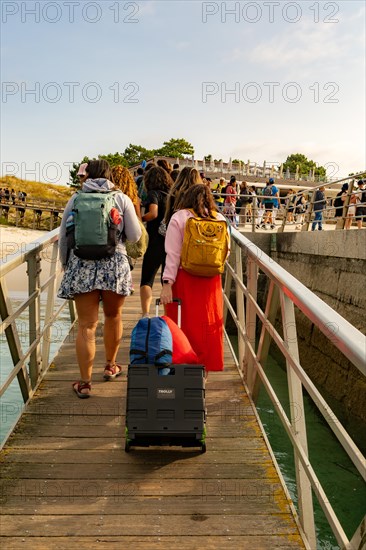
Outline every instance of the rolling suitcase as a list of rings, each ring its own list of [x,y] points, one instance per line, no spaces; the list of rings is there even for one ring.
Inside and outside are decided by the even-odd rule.
[[[125,451],[129,453],[130,447],[166,446],[199,447],[202,453],[206,451],[205,437],[206,433],[205,425],[206,419],[205,394],[205,367],[201,365],[181,364],[169,366],[169,374],[162,376],[161,365],[147,364],[130,364],[128,368],[125,440]],[[157,316],[160,301],[156,299],[156,310]],[[178,319],[180,319],[180,301],[178,301]]]

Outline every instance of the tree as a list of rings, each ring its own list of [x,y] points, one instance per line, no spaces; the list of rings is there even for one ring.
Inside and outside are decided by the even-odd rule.
[[[109,165],[112,167],[119,165],[125,166],[128,167],[128,163],[124,156],[117,152],[113,154],[103,155],[98,155],[98,158],[101,159],[108,161]]]
[[[317,166],[315,161],[309,159],[304,155],[299,153],[288,155],[286,160],[283,164],[283,170],[286,172],[288,169],[292,175],[296,173],[297,164],[299,167],[299,176],[308,176],[310,171],[315,171],[315,176],[319,176],[321,178],[326,178],[326,169],[322,166]]]
[[[355,176],[353,175],[358,174],[357,178],[359,179],[363,179],[366,178],[366,172],[362,174],[362,173],[359,172],[361,171],[358,171],[350,173],[347,175],[351,176]]]
[[[204,160],[207,162],[211,162],[213,158],[214,157],[210,154],[205,156],[204,155]]]
[[[80,183],[79,178],[77,174],[80,164],[87,163],[91,160],[96,160],[95,158],[91,159],[89,157],[85,156],[80,163],[73,163],[73,168],[69,172],[69,181],[68,185],[73,188],[80,188]],[[119,153],[117,152],[113,154],[102,155],[98,155],[98,159],[103,159],[107,161],[111,167],[118,165],[122,165],[128,167],[128,164],[125,158]]]
[[[194,155],[194,148],[191,143],[182,138],[178,139],[172,138],[168,142],[164,142],[162,147],[154,152],[158,156],[163,156],[175,158],[184,158],[183,155]]]
[[[155,156],[155,150],[149,150],[142,146],[133,144],[129,144],[124,151],[123,156],[127,162],[129,167],[139,164],[144,160],[147,160]]]

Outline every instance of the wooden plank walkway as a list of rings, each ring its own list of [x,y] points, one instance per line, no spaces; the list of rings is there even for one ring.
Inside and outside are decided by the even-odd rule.
[[[207,426],[207,452],[203,454],[187,449],[153,448],[124,452],[124,437],[126,376],[107,383],[102,380],[104,357],[99,329],[92,398],[79,401],[71,390],[71,382],[78,378],[74,346],[75,332],[70,333],[53,364],[2,453],[2,496],[1,537],[3,550],[38,549],[52,550],[126,548],[130,545],[136,550],[161,548],[198,549],[217,549],[228,548],[258,550],[304,548],[297,526],[249,401],[227,347],[225,351],[225,373],[209,373],[206,389],[208,415]],[[119,360],[127,366],[130,332],[140,316],[139,296],[137,292],[126,301],[124,311],[124,333]],[[133,271],[137,291],[140,269]]]

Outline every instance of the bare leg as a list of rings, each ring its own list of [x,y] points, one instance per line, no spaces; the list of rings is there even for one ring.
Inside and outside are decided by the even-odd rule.
[[[95,334],[98,322],[98,315],[100,291],[96,289],[92,292],[81,294],[75,296],[75,302],[78,315],[78,332],[76,342],[76,351],[80,372],[81,380],[87,382],[91,382],[93,364],[95,355]]]
[[[143,315],[149,313],[152,300],[152,289],[149,285],[144,285],[140,287],[140,297],[142,312]]]
[[[122,308],[126,297],[119,295],[111,291],[102,291],[103,309],[105,318],[104,331],[104,342],[106,361],[107,365],[114,365],[118,351],[123,332],[122,313]]]

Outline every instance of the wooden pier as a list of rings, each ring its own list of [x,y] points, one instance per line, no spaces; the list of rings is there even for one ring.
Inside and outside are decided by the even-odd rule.
[[[206,387],[207,409],[207,453],[177,448],[151,448],[124,452],[124,438],[126,375],[108,383],[102,380],[104,359],[101,332],[98,328],[97,356],[93,376],[92,398],[83,400],[77,399],[70,384],[78,378],[75,350],[75,332],[70,333],[2,453],[2,496],[1,537],[3,550],[40,549],[49,550],[131,548],[135,550],[163,548],[219,550],[226,548],[261,550],[305,548],[292,512],[292,506],[286,496],[251,404],[227,346],[225,350],[225,372],[209,374]],[[126,300],[124,311],[124,335],[118,360],[127,366],[130,332],[138,319],[140,310],[138,290],[139,272],[136,268],[134,275],[136,293]]]

